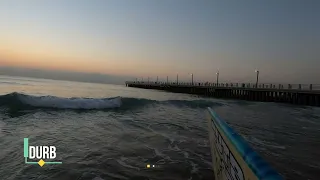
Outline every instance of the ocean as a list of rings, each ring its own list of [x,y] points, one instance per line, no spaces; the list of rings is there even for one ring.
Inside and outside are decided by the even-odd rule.
[[[248,141],[250,145],[286,179],[298,180],[305,179],[315,180],[320,178],[320,107],[297,106],[277,103],[255,102],[206,98],[193,95],[171,93],[153,90],[131,88],[120,85],[99,84],[63,81],[4,76],[0,76],[0,180],[40,179],[79,180],[142,179],[194,180],[201,179],[214,179],[208,137],[206,108],[211,107],[232,127]],[[29,138],[29,145],[40,146],[56,146],[56,162],[61,160],[62,164],[46,164],[42,167],[36,164],[25,164],[24,153],[24,138]],[[147,164],[152,166],[146,169]]]

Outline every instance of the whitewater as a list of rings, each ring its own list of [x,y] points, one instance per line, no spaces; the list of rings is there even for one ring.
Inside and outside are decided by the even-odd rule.
[[[0,173],[1,179],[82,179],[86,180],[133,179],[213,179],[210,150],[208,138],[206,108],[211,107],[232,127],[248,141],[250,145],[278,171],[287,179],[318,179],[320,170],[319,158],[320,140],[320,109],[316,107],[297,106],[274,103],[268,103],[213,99],[184,94],[179,94],[150,90],[130,88],[119,85],[98,84],[4,76],[0,76]],[[27,136],[33,144],[55,145],[57,149],[57,160],[62,161],[63,165],[46,165],[42,167],[24,164],[23,155],[23,140]],[[146,164],[154,164],[154,168],[147,169]]]

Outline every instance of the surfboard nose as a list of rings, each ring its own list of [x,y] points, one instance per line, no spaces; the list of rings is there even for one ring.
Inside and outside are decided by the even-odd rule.
[[[247,179],[254,180],[279,180],[283,179],[272,167],[253,150],[243,138],[226,123],[223,119],[219,117],[217,113],[210,108],[208,108],[208,118],[209,116],[208,124],[210,145],[212,158],[213,170],[215,175],[215,179],[220,180],[227,180],[231,179],[238,180],[243,180]]]

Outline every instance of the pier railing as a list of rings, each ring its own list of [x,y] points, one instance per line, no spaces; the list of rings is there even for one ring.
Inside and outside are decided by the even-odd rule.
[[[254,83],[215,83],[205,82],[207,83],[201,82],[192,82],[194,83],[188,82],[177,82],[179,83],[173,82],[152,81],[127,81],[126,84],[140,84],[149,85],[147,84],[153,85],[157,85],[161,86],[163,85],[180,86],[184,86],[205,87],[226,87],[233,88],[231,87],[238,88],[247,88],[268,89],[282,89],[295,90],[312,91],[314,90],[319,91],[320,89],[320,84],[282,84],[262,83],[258,84]]]

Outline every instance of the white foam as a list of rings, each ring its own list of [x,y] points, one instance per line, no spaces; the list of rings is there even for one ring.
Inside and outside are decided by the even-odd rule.
[[[0,121],[0,137],[4,136],[3,129],[6,124],[4,122]]]
[[[91,180],[105,180],[100,177],[96,177],[93,179]]]
[[[286,147],[284,146],[273,144],[270,143],[270,142],[259,140],[259,139],[254,137],[250,137],[249,140],[250,141],[256,144],[258,144],[264,146],[270,147],[273,148],[282,149],[286,149]]]
[[[191,172],[193,174],[198,172],[199,170],[198,165],[191,161],[189,161],[192,167]]]
[[[174,151],[181,151],[181,149],[176,145],[173,146],[169,145],[168,144],[168,149]]]
[[[121,101],[121,97],[108,98],[102,99],[77,98],[64,98],[52,96],[40,96],[42,97],[27,95],[19,95],[18,97],[21,102],[35,107],[46,107],[50,108],[71,109],[102,109],[120,107],[122,103]]]
[[[188,159],[189,157],[189,153],[188,153],[184,151],[183,153],[185,158]]]
[[[136,167],[130,165],[125,163],[125,162],[127,159],[128,158],[121,157],[120,159],[116,160],[118,163],[124,167],[137,170],[140,171],[140,168]]]

